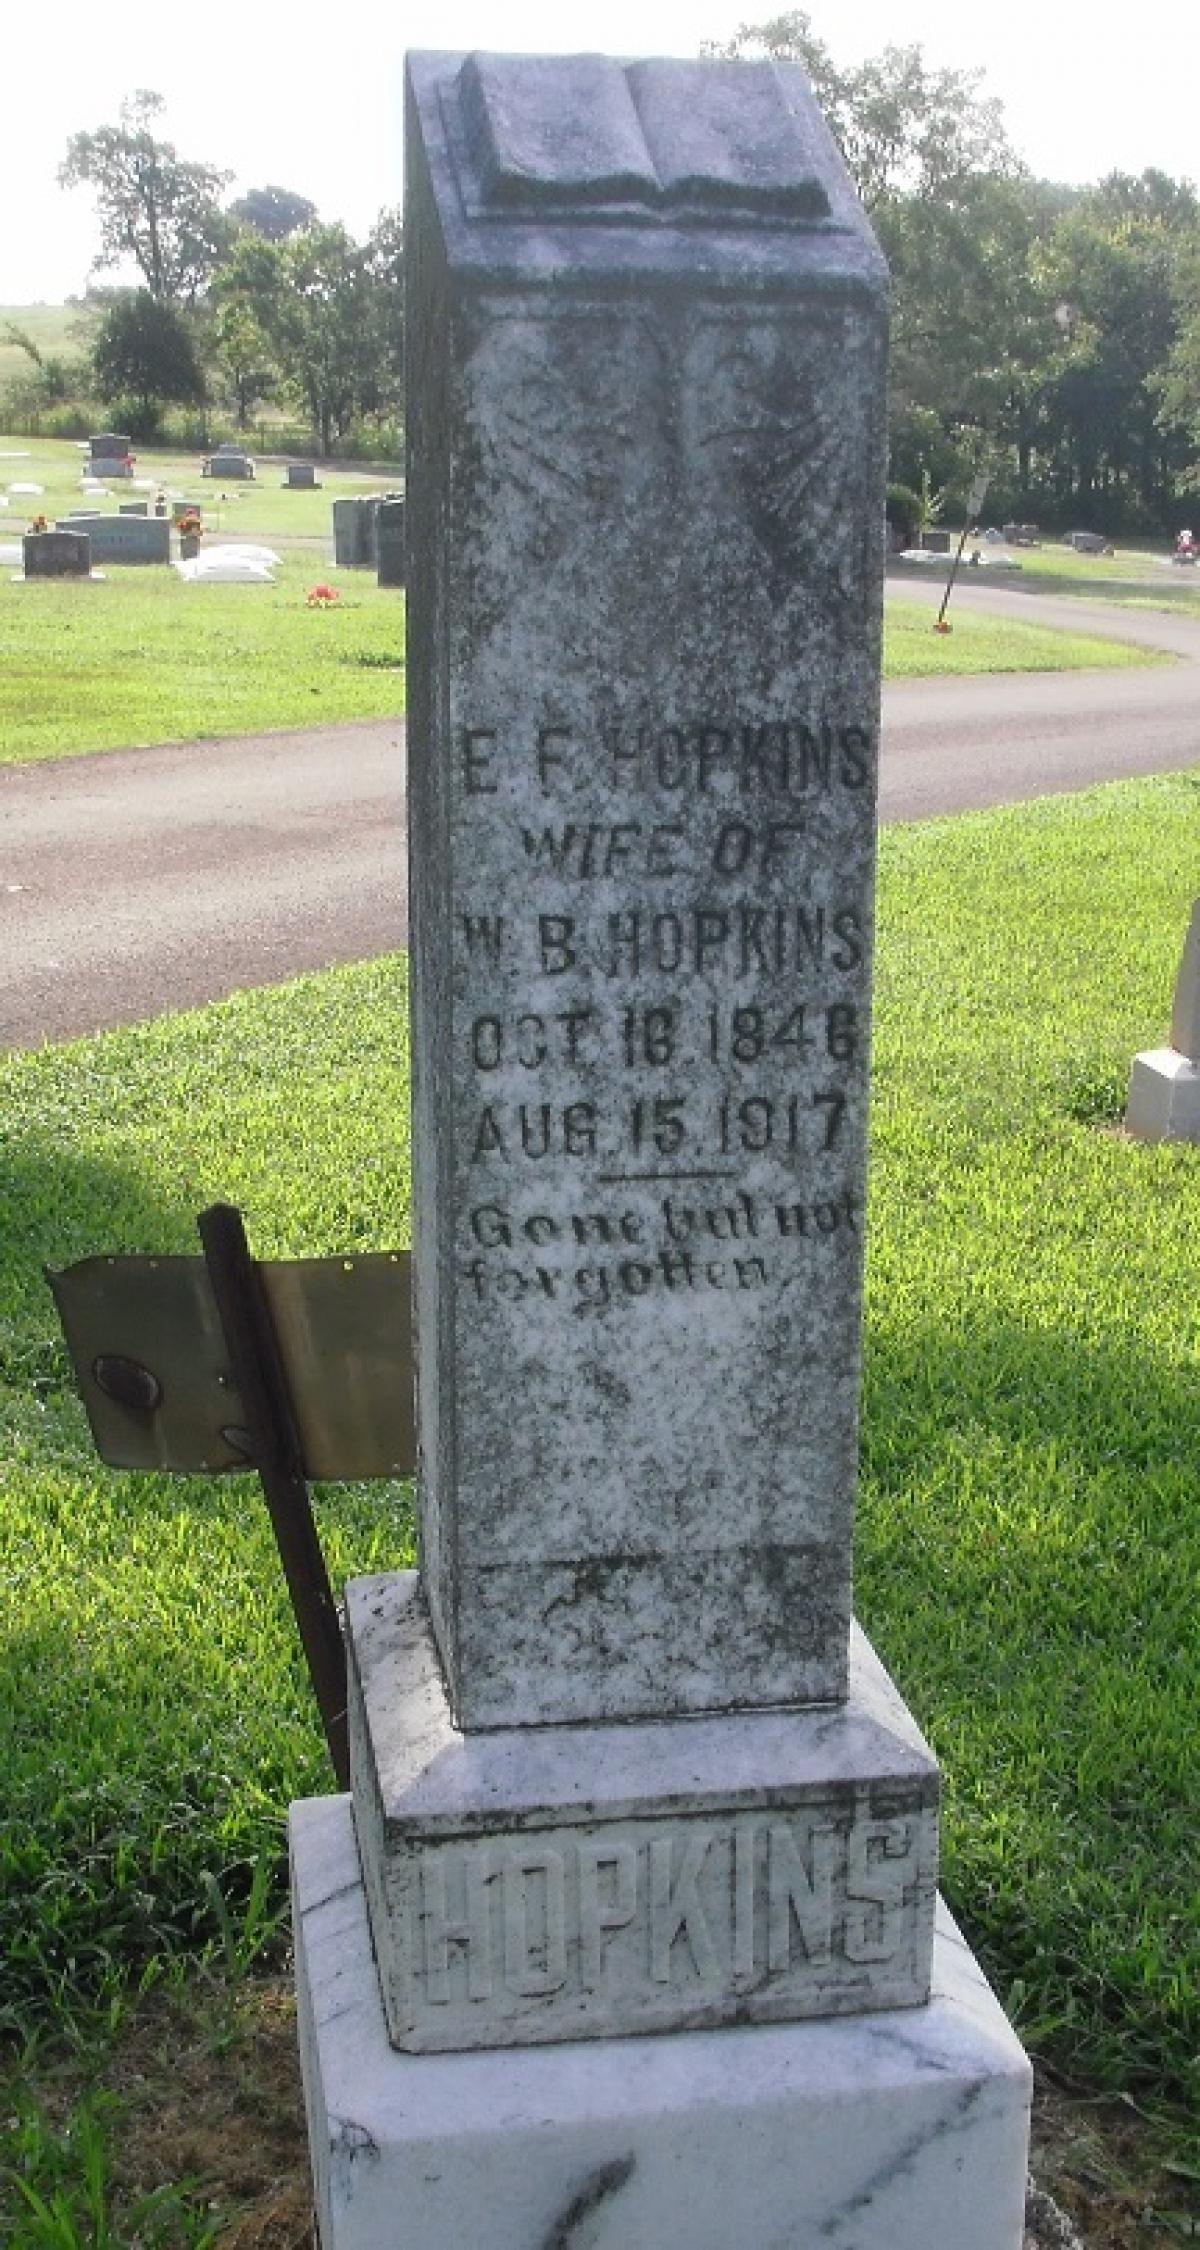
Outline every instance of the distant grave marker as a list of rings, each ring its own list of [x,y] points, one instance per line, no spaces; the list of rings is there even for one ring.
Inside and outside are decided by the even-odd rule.
[[[170,561],[170,524],[164,519],[143,515],[76,511],[57,522],[60,530],[86,532],[90,539],[93,564],[140,565],[164,564]]]
[[[1148,1140],[1200,1141],[1200,904],[1197,900],[1192,908],[1174,991],[1169,1045],[1140,1053],[1133,1059],[1125,1119],[1127,1130],[1136,1137]]]
[[[90,574],[92,557],[89,536],[60,528],[25,535],[23,542],[23,565],[25,578],[87,578]]]

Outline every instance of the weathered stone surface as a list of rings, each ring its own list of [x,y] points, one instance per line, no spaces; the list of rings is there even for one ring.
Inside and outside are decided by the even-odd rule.
[[[1200,1064],[1200,900],[1193,904],[1174,993],[1170,1037],[1171,1046],[1190,1061]]]
[[[22,548],[24,573],[27,578],[89,577],[91,567],[91,546],[87,535],[59,529],[54,531],[25,534]]]
[[[201,475],[213,480],[238,481],[254,481],[256,473],[255,462],[242,447],[231,444],[223,444],[202,463]]]
[[[883,496],[884,268],[803,78],[789,68],[419,56],[411,61],[408,248],[415,380],[410,409],[409,741],[413,915],[416,1263],[421,1352],[422,1565],[456,1716],[466,1728],[817,1702],[845,1694],[856,1449]]]
[[[98,564],[164,564],[170,561],[170,524],[163,518],[77,511],[57,522],[59,530],[86,532],[91,542],[91,560]]]
[[[827,2245],[843,2250],[1021,2250],[1030,2069],[961,1936],[940,1908],[931,2004],[909,2013],[455,2055],[400,2055],[388,2046],[347,1800],[332,1798],[292,1808],[293,1887],[303,2066],[322,2250],[440,2250],[476,2244],[491,2250],[648,2250]]]
[[[92,472],[107,479],[131,479],[134,472],[134,463],[131,450],[132,440],[128,434],[116,433],[100,433],[89,437],[89,466]]]
[[[378,559],[377,528],[379,501],[374,496],[337,499],[332,504],[332,515],[335,564],[339,567],[376,567]]]
[[[1200,1067],[1171,1047],[1142,1052],[1133,1058],[1125,1119],[1126,1129],[1135,1136],[1149,1140],[1200,1141]]]
[[[928,1993],[937,1871],[937,1764],[862,1634],[854,1634],[847,1702],[806,1710],[463,1734],[454,1728],[415,1573],[352,1582],[347,1592],[352,1787],[385,2008],[395,2043],[415,2051],[514,2044],[921,2005]]]
[[[377,552],[377,583],[383,587],[402,587],[406,580],[406,505],[403,497],[385,497],[380,500],[374,520]]]

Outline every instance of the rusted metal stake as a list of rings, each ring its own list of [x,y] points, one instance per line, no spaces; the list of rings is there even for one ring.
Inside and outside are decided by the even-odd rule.
[[[238,1209],[220,1203],[201,1213],[197,1225],[230,1359],[230,1369],[244,1406],[249,1460],[258,1473],[272,1523],[337,1781],[341,1789],[349,1787],[345,1652],[334,1601],[316,1529],[287,1385],[267,1304]]]
[[[960,567],[965,544],[974,527],[969,521],[964,527],[953,560],[935,626],[935,630],[942,630],[945,623],[946,610],[949,604],[953,587]]]

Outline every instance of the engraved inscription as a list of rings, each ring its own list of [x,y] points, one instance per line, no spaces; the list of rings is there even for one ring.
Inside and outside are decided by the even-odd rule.
[[[869,727],[826,710],[791,719],[610,720],[589,737],[556,720],[517,730],[491,721],[461,728],[457,774],[464,816],[486,821],[491,866],[510,869],[503,910],[483,897],[459,914],[456,945],[469,998],[455,1033],[465,1089],[457,1125],[468,1184],[460,1221],[460,1276],[469,1301],[485,1308],[543,1301],[593,1317],[657,1297],[716,1292],[747,1300],[787,1289],[823,1255],[860,1252],[860,1134],[864,1082],[867,902],[849,877],[812,861],[822,807],[844,801],[855,817],[870,779],[875,745]],[[591,818],[598,778],[607,818]]]
[[[522,2002],[566,2005],[592,1994],[654,2006],[656,1990],[675,1995],[764,1990],[775,1981],[804,1985],[860,1984],[863,1968],[900,1971],[917,1938],[925,1884],[923,1814],[839,1814],[831,1808],[796,1816],[776,1812],[671,1824],[639,1822],[581,1836],[559,1829],[551,1842],[531,1837],[417,1846],[410,1874],[418,1910],[408,1969],[413,2005],[434,2010],[461,2004],[505,2011]]]

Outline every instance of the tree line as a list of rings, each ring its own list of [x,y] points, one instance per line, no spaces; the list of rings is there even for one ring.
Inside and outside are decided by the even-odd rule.
[[[980,73],[933,67],[918,46],[892,46],[850,68],[838,63],[801,10],[742,27],[712,55],[798,61],[808,72],[887,255],[893,277],[890,445],[896,504],[924,518],[960,512],[975,469],[986,464],[992,477],[988,516],[1125,533],[1169,530],[1200,488],[1200,208],[1193,186],[1154,169],[1077,188],[1032,177],[1009,142],[1000,105],[985,94]],[[361,244],[299,193],[268,185],[228,202],[229,175],[183,158],[158,132],[161,98],[141,92],[123,106],[118,124],[71,136],[59,178],[92,194],[101,231],[100,266],[134,266],[141,286],[98,294],[88,370],[97,397],[126,407],[144,435],[167,405],[210,406],[242,427],[266,406],[300,414],[326,453],[375,430],[395,437],[403,410],[403,237],[399,212],[385,211]],[[28,386],[47,397],[80,374],[33,352]]]
[[[324,222],[309,198],[274,184],[227,202],[230,175],[184,157],[155,130],[164,106],[160,95],[143,91],[123,103],[118,123],[71,136],[59,174],[61,185],[91,192],[101,237],[97,268],[134,268],[140,280],[132,287],[89,289],[80,325],[89,339],[83,357],[47,353],[11,323],[7,339],[24,349],[29,366],[8,403],[28,413],[93,400],[138,438],[153,437],[170,408],[196,409],[243,430],[264,408],[298,415],[324,455],[373,433],[381,451],[397,448],[403,401],[403,244],[400,212],[385,209],[363,243],[339,223]]]
[[[1169,529],[1200,485],[1200,204],[1191,185],[1151,169],[1134,178],[1115,172],[1082,189],[1033,178],[1008,140],[1000,105],[984,94],[980,73],[934,68],[916,46],[893,46],[849,69],[838,64],[802,11],[741,28],[717,54],[797,61],[806,69],[888,258],[893,279],[890,433],[892,475],[926,514],[942,498],[948,517],[960,514],[975,467],[990,469],[989,517],[1128,533]]]

